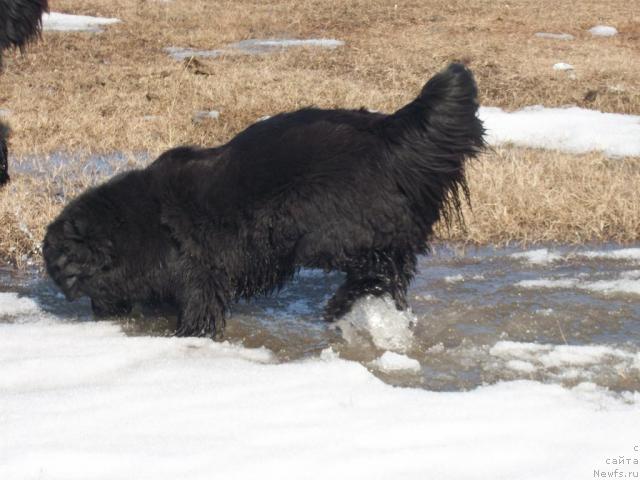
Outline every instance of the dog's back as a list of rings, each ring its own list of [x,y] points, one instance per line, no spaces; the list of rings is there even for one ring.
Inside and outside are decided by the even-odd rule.
[[[477,116],[476,86],[472,76],[464,66],[454,65],[429,81],[415,100],[395,113],[387,115],[359,110],[326,110],[310,108],[278,115],[252,125],[223,146],[210,153],[211,162],[199,162],[177,172],[173,189],[183,185],[190,185],[189,196],[208,212],[202,214],[212,217],[224,217],[234,224],[244,218],[275,217],[268,222],[288,224],[274,229],[281,231],[297,229],[289,236],[299,238],[313,230],[330,237],[334,229],[345,232],[341,244],[348,244],[354,237],[353,228],[371,233],[362,248],[377,247],[386,242],[405,241],[417,247],[424,244],[432,226],[443,214],[448,217],[448,206],[457,211],[460,205],[458,193],[466,189],[464,181],[464,160],[477,154],[483,145],[483,127]],[[185,160],[177,160],[174,165],[182,164]],[[199,153],[197,159],[208,155]]]

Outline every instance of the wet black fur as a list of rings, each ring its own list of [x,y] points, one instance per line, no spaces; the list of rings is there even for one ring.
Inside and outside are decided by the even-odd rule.
[[[326,318],[333,319],[345,314],[360,296],[390,294],[399,309],[407,307],[406,290],[416,270],[416,255],[426,252],[434,223],[459,212],[461,194],[466,195],[464,163],[483,148],[483,127],[477,116],[477,90],[471,72],[456,63],[431,79],[414,101],[390,116],[361,110],[332,110],[308,109],[281,114],[250,126],[225,145],[212,149],[179,148],[166,152],[147,168],[122,174],[74,199],[48,228],[43,250],[48,272],[70,300],[85,295],[90,297],[96,314],[120,314],[128,312],[134,302],[173,302],[180,311],[177,335],[215,335],[222,332],[227,311],[236,300],[274,291],[287,282],[301,266],[346,272],[346,280],[326,306]]]
[[[0,0],[0,72],[2,68],[2,51],[11,48],[22,48],[30,41],[34,39],[39,35],[41,27],[41,20],[43,12],[47,10],[47,0]],[[8,128],[0,122],[0,187],[9,181],[7,144]]]
[[[0,122],[0,187],[7,183],[10,179],[8,171],[8,153],[7,140],[9,133],[8,127]]]

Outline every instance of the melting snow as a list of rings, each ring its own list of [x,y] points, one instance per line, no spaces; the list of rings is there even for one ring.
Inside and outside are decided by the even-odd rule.
[[[215,110],[209,111],[198,111],[193,115],[192,120],[195,123],[201,123],[207,120],[217,120],[220,116],[220,112]]]
[[[167,47],[164,49],[170,56],[176,60],[184,60],[191,57],[214,58],[224,54],[225,52],[222,50],[200,50],[189,48],[176,47],[172,46],[173,47]]]
[[[579,367],[601,363],[608,357],[631,365],[640,358],[640,354],[635,354],[613,347],[598,345],[545,345],[506,341],[499,341],[491,348],[490,354],[508,361],[521,363],[506,363],[510,368],[514,368],[521,364],[529,371],[529,366],[533,367],[532,371],[538,368],[535,364],[542,368],[573,367]]]
[[[316,47],[333,49],[344,45],[343,41],[332,39],[327,39],[321,38],[319,39],[249,39],[233,43],[222,49],[213,49],[209,50],[178,47],[166,47],[165,50],[170,56],[177,60],[182,60],[192,57],[197,57],[214,58],[226,54],[242,53],[251,55],[265,53],[284,48],[299,47]]]
[[[484,121],[488,134],[488,142],[494,145],[511,143],[520,146],[561,150],[573,153],[582,153],[590,151],[600,151],[611,156],[640,156],[640,116],[608,113],[574,107],[566,108],[547,108],[540,106],[534,106],[510,113],[494,107],[481,107],[480,118]]]
[[[563,71],[573,70],[574,68],[571,64],[565,63],[560,62],[553,65],[553,68],[554,70]]]
[[[388,351],[372,362],[373,366],[385,372],[410,371],[419,372],[421,368],[420,363],[416,360],[405,355]]]
[[[534,34],[536,37],[549,39],[564,40],[573,40],[574,36],[570,34],[566,33],[554,33],[542,32],[538,32]]]
[[[44,31],[60,31],[83,32],[92,32],[97,33],[103,30],[99,27],[122,22],[116,18],[107,18],[67,14],[61,13],[53,12],[43,14],[42,21],[42,26]]]
[[[516,253],[509,255],[513,258],[526,261],[532,264],[539,265],[545,265],[562,259],[562,257],[556,253],[551,252],[546,248],[540,249]]]
[[[546,248],[538,249],[511,254],[510,257],[515,259],[527,261],[528,263],[536,265],[546,265],[555,262],[564,261],[575,258],[602,259],[618,260],[635,262],[640,260],[640,248],[625,248],[614,250],[598,250],[577,252],[573,252],[562,255],[556,252],[553,252]]]
[[[571,389],[529,381],[506,382],[465,392],[436,392],[385,385],[358,363],[342,360],[329,350],[319,359],[277,365],[269,352],[201,339],[127,337],[110,322],[64,323],[53,321],[0,325],[0,479],[44,478],[59,479],[105,478],[204,479],[212,477],[242,479],[411,478],[468,479],[509,478],[552,480],[588,476],[612,454],[626,454],[637,442],[637,426],[640,415],[640,394],[623,393],[623,401],[590,383]],[[547,364],[574,362],[581,365],[610,353],[593,349],[554,358],[554,346],[521,347],[501,341],[493,352],[511,360],[510,367],[530,371],[529,365],[548,357]],[[519,351],[530,352],[532,360],[518,358]]]
[[[602,25],[598,25],[591,28],[589,31],[593,36],[597,36],[608,37],[614,36],[619,33],[615,27]]]
[[[344,42],[339,40],[321,38],[319,39],[251,39],[245,40],[231,44],[229,48],[234,48],[242,51],[246,53],[254,54],[267,52],[277,49],[293,47],[309,47],[336,48],[344,45]]]
[[[445,276],[443,280],[447,283],[451,283],[451,284],[455,283],[459,283],[464,281],[464,276],[460,274]]]
[[[11,292],[0,292],[0,318],[3,316],[12,316],[36,314],[40,313],[40,309],[36,302],[29,298],[21,298],[18,294]]]
[[[623,260],[640,260],[640,248],[626,248],[624,249],[615,250],[607,251],[587,251],[578,253],[575,255],[580,256],[596,259],[602,258],[606,259]]]
[[[545,279],[526,280],[516,283],[516,286],[524,288],[573,288],[595,292],[610,294],[622,293],[623,294],[640,294],[640,269],[621,273],[620,278],[607,280],[587,281],[581,279],[575,278]]]

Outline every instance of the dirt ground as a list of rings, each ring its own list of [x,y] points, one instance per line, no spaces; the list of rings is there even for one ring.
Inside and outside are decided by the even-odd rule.
[[[477,76],[482,104],[512,109],[534,104],[549,106],[574,105],[611,112],[640,114],[640,3],[636,0],[583,1],[397,0],[209,1],[201,0],[51,0],[52,11],[121,18],[124,22],[106,27],[102,34],[47,32],[23,54],[6,54],[4,74],[0,78],[0,108],[10,110],[12,164],[18,170],[11,185],[0,193],[0,257],[19,263],[37,255],[44,228],[71,196],[103,178],[84,169],[88,154],[122,152],[132,160],[118,165],[118,170],[140,165],[136,152],[149,152],[149,159],[167,148],[181,144],[213,145],[223,142],[260,117],[309,105],[391,111],[411,100],[430,76],[453,60],[465,61]],[[616,241],[626,243],[640,241],[640,158],[613,160],[599,154],[573,155],[541,150],[501,147],[489,151],[471,166],[469,173],[473,209],[466,212],[466,227],[440,231],[440,239],[477,243]],[[163,49],[170,46],[217,50],[242,39],[275,37],[340,39],[346,45],[337,49],[293,48],[262,55],[246,55],[230,52],[218,58],[175,61]],[[51,168],[47,175],[20,174],[20,163],[33,156],[45,156],[55,152],[74,152],[75,161]],[[615,25],[620,33],[612,38],[592,37],[587,30],[597,24]],[[193,114],[200,110],[220,110],[220,119],[194,123]],[[537,38],[535,32],[566,32],[576,37],[569,41]],[[551,68],[556,61],[574,64],[576,78]]]

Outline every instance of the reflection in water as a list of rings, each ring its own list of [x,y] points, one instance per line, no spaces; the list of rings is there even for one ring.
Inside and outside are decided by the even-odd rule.
[[[342,357],[362,362],[386,381],[399,385],[412,385],[437,390],[461,390],[502,380],[531,379],[573,385],[587,380],[616,390],[640,390],[640,249],[602,249],[585,253],[586,248],[572,249],[566,247],[524,252],[513,249],[480,248],[454,251],[446,247],[437,247],[432,256],[420,258],[419,273],[410,290],[411,312],[398,312],[382,299],[361,301],[350,315],[333,326],[321,320],[323,305],[342,280],[341,274],[305,270],[286,288],[275,296],[237,305],[228,321],[226,339],[251,347],[266,346],[282,361],[288,361],[335,352]],[[35,298],[43,310],[62,320],[73,321],[93,321],[87,301],[68,304],[47,280],[33,274],[22,274],[0,269],[0,291],[11,291]],[[138,309],[128,318],[115,319],[128,335],[169,335],[176,324],[173,312]],[[420,362],[420,370],[412,368],[384,371],[380,357],[388,349]],[[1,315],[0,321],[19,321],[19,316]]]

